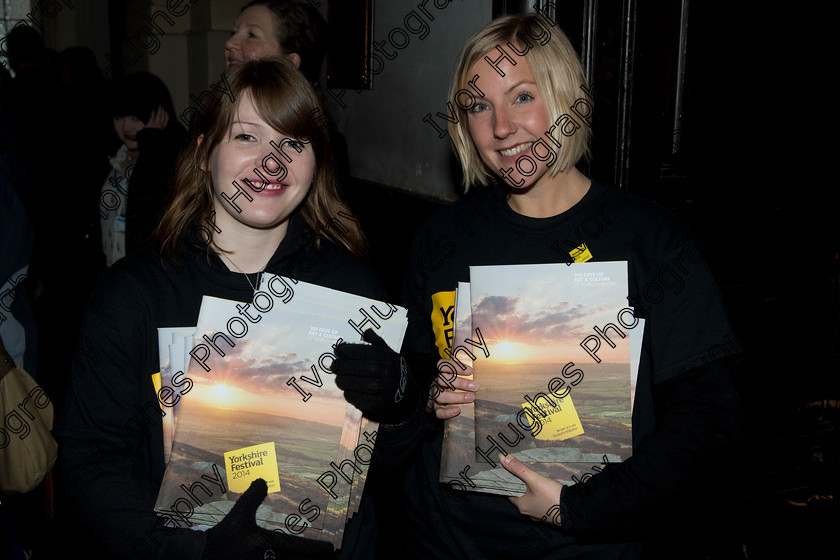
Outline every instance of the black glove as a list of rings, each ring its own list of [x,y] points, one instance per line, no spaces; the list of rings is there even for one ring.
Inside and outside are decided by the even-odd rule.
[[[371,344],[354,344],[343,342],[336,346],[335,353],[337,357],[331,368],[336,377],[336,385],[344,391],[345,399],[362,411],[363,415],[371,420],[387,424],[399,424],[410,418],[417,408],[419,391],[404,358],[398,353],[392,350],[371,328],[363,334],[363,340]]]
[[[232,558],[253,559],[277,558],[270,543],[256,524],[255,516],[257,509],[267,495],[267,483],[260,478],[253,481],[248,489],[242,494],[222,521],[212,528],[206,531],[206,545],[200,560],[228,560]]]

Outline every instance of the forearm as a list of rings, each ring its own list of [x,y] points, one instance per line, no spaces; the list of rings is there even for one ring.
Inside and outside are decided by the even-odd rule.
[[[62,487],[66,490],[73,512],[109,552],[121,558],[177,558],[187,560],[200,558],[204,545],[205,533],[186,529],[174,529],[164,525],[164,519],[157,516],[154,507],[160,484],[150,473],[144,446],[130,446],[114,442],[96,442],[62,437],[60,441],[59,471]]]
[[[400,424],[380,424],[377,432],[371,469],[377,472],[392,472],[402,468],[411,461],[418,451],[424,431],[424,409],[425,403],[418,402],[414,412],[406,421]]]
[[[609,465],[586,482],[565,487],[561,504],[563,530],[577,534],[597,533],[637,535],[656,521],[660,505],[677,497],[679,493],[716,468],[740,436],[743,411],[733,380],[734,366],[729,361],[717,361],[692,370],[655,388],[655,400],[658,404],[656,426],[651,434],[644,439],[631,457],[623,462]]]
[[[151,377],[155,364],[149,353],[155,350],[154,339],[149,336],[151,320],[144,302],[148,300],[147,293],[136,285],[133,277],[112,270],[103,277],[93,295],[83,322],[78,348],[73,360],[69,384],[54,432],[59,442],[58,472],[72,512],[108,550],[119,557],[152,558],[175,557],[176,544],[186,540],[186,549],[177,558],[197,558],[201,551],[203,534],[186,529],[177,533],[167,527],[166,536],[154,509],[164,469],[163,454],[162,418],[171,411],[160,406]]]

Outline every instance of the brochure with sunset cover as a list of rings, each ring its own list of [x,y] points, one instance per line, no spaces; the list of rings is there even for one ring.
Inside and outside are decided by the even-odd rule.
[[[627,262],[587,263],[471,267],[469,286],[459,285],[456,301],[455,328],[452,354],[468,358],[465,352],[456,350],[460,344],[475,356],[471,364],[479,388],[474,405],[460,406],[465,417],[451,426],[454,419],[447,421],[440,480],[463,490],[521,496],[526,486],[498,464],[499,448],[514,455],[544,475],[569,485],[605,463],[622,461],[631,454],[631,411],[645,321],[635,318],[627,304]],[[460,295],[468,288],[471,306],[467,310]],[[607,324],[614,324],[625,337],[612,328],[605,329]],[[469,317],[469,326],[461,322],[465,315]],[[598,327],[610,341],[597,333]]]
[[[203,299],[187,374],[194,386],[181,403],[171,454],[155,509],[168,520],[167,525],[205,530],[219,522],[254,478],[265,478],[270,492],[257,511],[257,522],[261,527],[329,542],[339,549],[345,524],[356,508],[373,450],[377,426],[345,401],[330,371],[337,341],[360,342],[360,326],[373,328],[394,350],[399,350],[406,327],[405,308],[280,277],[266,274],[251,305],[210,297]]]
[[[472,458],[475,443],[474,407],[473,403],[459,404],[460,414],[444,422],[443,448],[439,481],[459,488],[467,483],[459,473],[468,465],[474,465]],[[472,368],[476,349],[466,341],[472,333],[471,324],[469,283],[458,283],[455,296],[454,327],[449,356],[456,362],[453,367],[445,366],[439,369],[439,375],[444,376],[446,380],[453,380],[455,375],[462,375],[468,379],[472,379],[472,375],[464,375],[466,367]],[[464,476],[469,476],[476,468],[472,466]]]
[[[191,388],[186,375],[187,365],[195,333],[195,327],[167,327],[158,329],[158,340],[160,367],[160,377],[156,380],[155,388],[161,408],[165,414],[163,418],[164,462],[168,464],[182,393],[187,393]]]

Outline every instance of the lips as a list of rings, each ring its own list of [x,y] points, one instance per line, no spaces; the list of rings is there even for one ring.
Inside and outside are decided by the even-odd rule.
[[[267,182],[260,179],[253,180],[249,179],[244,179],[243,182],[256,193],[270,195],[281,194],[289,185],[282,182]]]
[[[531,141],[518,144],[511,147],[498,150],[501,155],[505,157],[513,157],[518,155],[528,149],[535,143]]]

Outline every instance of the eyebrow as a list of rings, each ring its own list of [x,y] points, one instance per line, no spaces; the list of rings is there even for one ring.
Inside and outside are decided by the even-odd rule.
[[[260,24],[256,22],[248,22],[240,25],[246,27],[251,28],[255,28],[262,29]],[[238,26],[234,20],[233,25],[232,25],[234,29],[237,29],[241,26]]]
[[[529,80],[521,80],[509,88],[504,92],[507,94],[524,84],[527,84],[536,86],[536,85],[535,81]]]
[[[232,125],[238,124],[243,125],[248,125],[256,127],[259,127],[268,126],[262,123],[256,123],[248,121],[233,120],[231,124]]]
[[[258,128],[267,128],[278,133],[285,138],[281,142],[285,142],[290,140],[294,140],[298,139],[294,136],[278,131],[266,123],[256,123],[248,121],[242,121],[236,120],[231,122],[231,129],[235,124],[244,125],[249,125]]]

